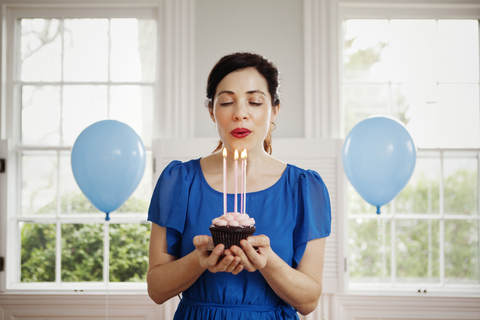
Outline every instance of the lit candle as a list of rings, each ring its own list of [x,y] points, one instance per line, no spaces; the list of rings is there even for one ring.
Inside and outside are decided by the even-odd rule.
[[[235,189],[234,202],[234,218],[236,221],[237,207],[237,184],[238,166],[238,151],[236,148],[234,156],[235,164],[235,186],[234,191]]]
[[[244,181],[245,175],[244,177],[245,163],[245,151],[242,151],[241,154],[241,185],[240,189],[241,195],[240,213],[244,213],[244,206],[243,208],[244,202]]]
[[[223,199],[224,215],[226,215],[227,211],[227,149],[225,148],[223,148]]]
[[[245,148],[244,151],[244,183],[243,188],[244,186],[243,193],[244,191],[243,204],[243,213],[246,213],[246,175],[247,157],[247,152]]]

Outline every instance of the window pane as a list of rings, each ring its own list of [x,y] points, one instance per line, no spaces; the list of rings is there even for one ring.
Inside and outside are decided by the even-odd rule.
[[[60,20],[56,19],[21,19],[21,81],[61,81],[61,43]]]
[[[478,158],[444,158],[444,208],[446,214],[463,214],[478,215],[478,194],[479,190],[478,173]]]
[[[151,152],[146,152],[146,168],[142,178],[136,190],[132,194],[119,209],[114,212],[121,213],[147,213],[150,204],[152,192],[152,176],[151,172],[152,164],[152,159]]]
[[[53,153],[41,154],[29,153],[25,152],[22,156],[22,171],[21,210],[22,214],[55,214],[57,209],[56,203],[57,195],[57,156]]]
[[[108,19],[64,19],[65,30],[64,77],[64,81],[108,81],[108,35],[109,23]]]
[[[376,213],[377,209],[365,201],[348,181],[348,215],[363,214]],[[383,215],[391,213],[391,203],[388,204],[381,207],[381,212]]]
[[[479,83],[479,28],[478,21],[474,20],[438,20],[438,53],[439,57],[438,64],[438,72],[439,82],[458,83]]]
[[[404,96],[406,108],[405,113],[405,123],[417,147],[426,148],[434,148],[439,146],[439,113],[437,101],[437,82],[423,82],[413,81],[401,85],[400,90]]]
[[[65,145],[73,145],[79,134],[88,126],[98,121],[108,119],[107,102],[107,86],[81,85],[83,86],[64,86],[63,103],[62,129],[63,135],[63,141]]]
[[[440,212],[439,205],[440,187],[440,159],[428,158],[417,158],[415,169],[411,178],[408,183],[399,195],[395,199],[396,213],[407,214],[439,214]]]
[[[146,275],[148,268],[148,250],[150,230],[148,224],[110,224],[110,281],[115,282],[135,282],[146,281]]]
[[[389,85],[365,84],[344,84],[344,103],[346,115],[346,134],[359,122],[369,117],[374,114],[389,114],[390,108],[390,102]]]
[[[350,280],[354,282],[357,281],[388,281],[390,276],[391,262],[391,225],[390,220],[382,219],[362,219],[358,218],[349,220],[349,250],[350,257],[349,264]]]
[[[479,283],[479,229],[479,225],[478,221],[466,220],[445,220],[445,281],[452,283]]]
[[[389,36],[388,33],[388,20],[349,20],[345,22],[344,63],[344,79],[347,81],[388,81],[389,74],[387,45]]]
[[[480,147],[480,129],[479,118],[480,120],[479,107],[480,103],[479,98],[479,88],[478,84],[474,85],[454,85],[446,84],[444,85],[439,85],[438,90],[439,125],[441,129],[439,132],[440,147],[475,148]]]
[[[403,91],[403,87],[396,84],[390,84],[390,98],[391,100],[389,106],[391,106],[388,115],[389,115],[399,120],[404,124],[408,124],[411,118],[410,109],[410,102],[405,95]]]
[[[410,121],[412,115],[410,111],[410,102],[407,98],[404,92],[404,87],[396,84],[344,84],[344,103],[346,114],[346,133],[348,134],[353,127],[361,121],[366,119],[374,115],[388,115],[397,119],[406,124]]]
[[[400,83],[409,82],[436,82],[436,20],[392,20],[390,23],[390,50],[392,74],[391,81]]]
[[[60,198],[61,214],[69,214],[73,213],[77,214],[82,213],[100,212],[86,197],[79,188],[74,178],[71,166],[71,157],[70,153],[62,153],[60,160]]]
[[[116,120],[123,122],[132,127],[141,138],[145,146],[151,146],[152,135],[153,105],[153,97],[154,95],[152,87],[146,86],[112,86],[110,89],[110,118]]]
[[[61,229],[62,231],[62,265],[61,269],[62,281],[67,282],[94,281],[103,281],[103,226],[100,224],[63,224]]]
[[[22,86],[22,143],[26,145],[57,146],[60,144],[60,91],[60,87],[56,86]]]
[[[19,226],[21,234],[21,282],[50,282],[55,281],[55,262],[56,228],[55,224],[36,224],[20,222]]]
[[[152,20],[122,19],[112,19],[110,23],[111,39],[111,81],[128,81],[126,82],[141,81],[150,82],[155,80],[156,60],[156,22]]]
[[[431,220],[396,220],[396,229],[397,233],[396,238],[397,281],[405,283],[430,282],[438,282],[440,269],[439,248],[439,221]]]

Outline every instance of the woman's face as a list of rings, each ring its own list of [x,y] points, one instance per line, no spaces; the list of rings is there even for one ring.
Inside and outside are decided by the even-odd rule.
[[[269,131],[270,123],[275,120],[279,107],[272,108],[272,101],[268,90],[268,86],[264,77],[254,68],[248,68],[235,71],[224,77],[217,86],[213,102],[213,110],[210,108],[210,114],[212,119],[215,123],[221,140],[226,148],[231,152],[238,148],[239,153],[245,149],[249,153],[258,149],[263,150],[263,142]]]

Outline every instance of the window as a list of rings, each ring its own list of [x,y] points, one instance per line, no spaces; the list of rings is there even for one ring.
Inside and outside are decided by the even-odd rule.
[[[11,109],[12,124],[8,134],[13,144],[14,153],[9,162],[15,169],[13,202],[8,213],[8,262],[7,289],[29,289],[33,288],[89,290],[120,287],[143,288],[148,264],[148,245],[149,227],[146,217],[151,194],[151,148],[156,79],[156,51],[157,25],[154,12],[148,9],[134,10],[60,10],[10,9],[7,30],[15,30],[7,45],[9,66],[15,66],[7,71],[7,99]],[[105,221],[105,214],[97,210],[80,191],[73,177],[70,164],[70,152],[77,135],[88,126],[103,119],[115,119],[130,125],[142,138],[147,152],[147,168],[140,185],[124,205],[111,215],[111,222]]]
[[[400,120],[406,125],[418,148],[417,164],[413,175],[406,187],[391,203],[382,208],[382,213],[377,216],[374,208],[361,199],[350,185],[348,193],[348,205],[349,289],[390,289],[411,291],[424,290],[432,291],[459,290],[463,292],[480,289],[479,238],[480,221],[479,206],[480,106],[479,97],[479,22],[475,20],[417,19],[347,19],[343,21],[344,35],[342,96],[345,113],[346,134],[360,121],[372,115],[390,115]]]

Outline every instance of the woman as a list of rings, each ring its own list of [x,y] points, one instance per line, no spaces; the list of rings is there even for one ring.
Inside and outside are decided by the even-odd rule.
[[[149,211],[149,219],[152,223],[147,281],[149,295],[158,305],[181,293],[182,297],[174,319],[298,319],[297,311],[305,315],[315,310],[321,295],[325,239],[330,233],[330,204],[327,190],[321,178],[316,172],[285,164],[271,156],[271,133],[280,108],[278,71],[274,64],[259,55],[248,53],[235,53],[222,58],[210,72],[207,86],[208,110],[220,137],[219,145],[214,153],[203,158],[184,162],[174,161],[165,168],[156,186]],[[208,229],[212,220],[223,213],[223,156],[219,150],[224,147],[228,150],[227,163],[229,173],[234,172],[234,150],[247,150],[247,213],[256,220],[257,233],[226,251],[221,243],[209,251],[213,244]],[[233,211],[234,175],[228,174],[228,192],[229,212]]]

